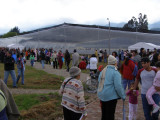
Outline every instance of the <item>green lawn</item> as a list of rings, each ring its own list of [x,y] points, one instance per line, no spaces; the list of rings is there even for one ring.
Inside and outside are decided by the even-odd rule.
[[[62,117],[63,115],[61,103],[61,96],[57,93],[51,93],[47,94],[36,94],[18,95],[14,95],[14,98],[20,112],[21,116],[20,116],[19,120],[39,120],[45,118],[47,120],[51,118],[54,119],[52,118]]]
[[[61,84],[64,79],[65,78],[56,75],[50,74],[46,72],[45,72],[42,70],[38,70],[30,66],[28,66],[26,65],[25,73],[24,78],[25,85],[21,85],[20,82],[21,84],[21,78],[18,85],[19,88],[24,88],[41,89],[59,89]],[[2,79],[3,81],[4,75],[4,65],[2,64],[0,64],[0,79]],[[10,74],[8,80],[7,85],[9,86],[7,87],[12,87],[12,80]],[[16,75],[18,74],[17,71],[16,65],[15,68]]]

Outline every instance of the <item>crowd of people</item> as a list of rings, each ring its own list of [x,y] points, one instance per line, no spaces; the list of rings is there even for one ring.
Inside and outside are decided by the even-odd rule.
[[[81,55],[81,57],[75,48],[72,54],[67,50],[63,54],[61,50],[57,51],[52,49],[43,49],[45,48],[37,49],[24,49],[22,52],[18,49],[14,49],[0,48],[0,62],[4,63],[4,82],[7,86],[8,77],[10,73],[13,81],[13,88],[16,88],[21,76],[21,84],[24,85],[25,84],[24,79],[25,66],[26,60],[30,60],[30,65],[34,66],[35,62],[41,62],[43,70],[45,68],[45,64],[49,64],[53,66],[53,69],[62,69],[64,64],[66,67],[66,71],[70,73],[70,77],[65,79],[60,89],[60,93],[62,96],[62,103],[64,115],[64,119],[69,120],[73,120],[86,119],[87,115],[84,97],[83,83],[80,80],[80,74],[82,69],[88,69],[96,74],[98,67],[98,63],[104,62],[107,66],[101,66],[101,71],[98,78],[98,86],[97,95],[100,100],[100,102],[102,113],[102,120],[114,120],[114,116],[118,98],[119,99],[123,99],[124,102],[127,96],[129,96],[129,120],[135,120],[136,118],[138,106],[138,96],[141,95],[144,114],[146,120],[158,120],[159,113],[160,89],[160,80],[159,76],[160,66],[160,53],[156,48],[154,51],[146,50],[143,48],[141,48],[139,53],[137,50],[127,51],[129,50],[124,51],[124,50],[113,51],[111,55],[107,54],[107,50],[95,50],[95,53],[91,55]],[[4,98],[3,102],[4,106],[0,108],[1,112],[4,112],[6,103],[6,99],[5,95],[1,89],[0,94],[0,99]],[[15,63],[18,70],[17,78],[15,71]],[[139,82],[141,85],[141,94],[139,92]],[[72,68],[69,67],[72,60]]]

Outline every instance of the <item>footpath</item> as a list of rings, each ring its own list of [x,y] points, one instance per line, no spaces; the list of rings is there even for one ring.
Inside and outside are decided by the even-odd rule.
[[[101,120],[101,110],[98,98],[94,96],[96,96],[94,93],[93,97],[94,95],[92,102],[87,105],[87,109],[88,115],[86,119],[87,120]],[[41,64],[38,62],[37,61],[34,65],[34,68],[41,70],[43,70],[46,72],[48,72],[48,73],[57,75],[65,77],[69,77],[69,73],[64,69],[53,69],[53,66],[49,65],[46,65],[45,63],[45,68],[43,69],[42,68]],[[43,93],[56,92],[56,90],[45,90],[47,89],[42,90],[26,89],[28,90],[20,89],[11,89],[11,92],[14,94],[24,94],[39,93]],[[123,104],[122,100],[118,100],[118,101],[115,114],[115,120],[123,120],[123,113],[122,108],[123,110]],[[144,120],[144,116],[142,108],[141,98],[139,95],[138,101],[139,101],[138,105],[137,120]],[[128,97],[127,97],[125,102],[126,120],[128,120]],[[81,79],[83,83],[87,78],[88,74],[82,73],[81,74]],[[26,65],[30,65],[29,61],[27,61]],[[87,94],[86,92],[85,94]]]

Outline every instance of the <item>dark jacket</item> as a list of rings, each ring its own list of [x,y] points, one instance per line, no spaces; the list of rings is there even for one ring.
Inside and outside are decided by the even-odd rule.
[[[7,55],[4,59],[4,69],[5,71],[14,70],[14,65],[15,61],[14,58],[10,57],[7,57]]]
[[[45,60],[45,53],[43,52],[40,53],[40,58],[41,60]]]

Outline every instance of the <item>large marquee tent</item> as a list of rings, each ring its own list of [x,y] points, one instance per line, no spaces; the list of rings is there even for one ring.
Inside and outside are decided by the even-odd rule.
[[[144,49],[148,50],[146,49],[153,50],[155,49],[153,48],[160,49],[160,46],[150,43],[140,42],[137,43],[128,47],[129,52],[131,50],[138,50],[138,51],[142,48],[146,48]]]

